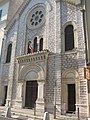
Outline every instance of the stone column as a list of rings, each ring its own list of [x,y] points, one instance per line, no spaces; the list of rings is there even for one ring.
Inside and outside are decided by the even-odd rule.
[[[39,39],[40,39],[37,35],[37,51],[39,51]]]
[[[44,113],[45,102],[44,101],[44,87],[45,81],[39,81],[38,84],[38,97],[36,103],[36,112],[39,113],[37,112]]]
[[[56,22],[55,29],[55,46],[53,47],[57,48],[55,50],[56,55],[55,53],[55,68],[54,66],[55,73],[55,77],[54,78],[57,89],[56,92],[56,116],[57,114],[60,118],[61,110],[61,71],[62,67],[61,69],[62,64],[61,61],[61,57],[62,47],[59,46],[62,46],[61,33],[62,35],[61,31],[62,33],[61,28],[62,30],[61,25],[62,27],[61,23],[62,25],[61,16],[61,11],[62,7],[61,9],[61,4],[60,0],[56,0],[55,7],[56,7],[55,14],[55,24]]]
[[[79,70],[80,82],[80,101],[78,107],[79,107],[80,117],[84,117],[82,118],[87,117],[88,117],[88,96],[87,85],[87,81],[88,80],[84,79],[83,75],[84,77],[83,73],[84,75],[84,68],[79,68],[78,72]]]

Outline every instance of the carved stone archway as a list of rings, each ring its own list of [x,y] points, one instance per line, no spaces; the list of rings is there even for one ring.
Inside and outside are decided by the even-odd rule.
[[[62,85],[61,89],[62,101],[62,114],[66,114],[66,113],[68,110],[68,87],[71,87],[69,86],[74,87],[75,84],[75,102],[76,100],[75,104],[75,108],[76,106],[75,111],[77,110],[77,106],[79,103],[79,95],[80,91],[78,90],[80,90],[79,86],[80,88],[79,83],[79,76],[77,71],[75,70],[67,69],[69,70],[64,70],[62,73]]]
[[[45,100],[44,102],[45,94],[44,96],[45,91],[44,90],[46,79],[47,64],[49,52],[48,50],[45,50],[43,51],[31,54],[24,55],[17,57],[18,64],[17,68],[18,72],[18,83],[17,87],[16,100],[14,105],[17,107],[21,107],[20,108],[24,107],[25,103],[25,94],[26,82],[29,81],[37,81],[38,87],[38,93],[37,97],[38,95],[36,102],[36,112],[43,113],[44,113],[45,105]]]
[[[19,71],[18,82],[17,92],[16,96],[17,94],[17,99],[21,101],[18,102],[21,104],[18,104],[19,106],[24,107],[25,105],[25,96],[26,92],[25,94],[26,88],[26,83],[27,81],[31,81],[33,82],[37,81],[38,87],[38,91],[36,103],[36,108],[37,112],[39,111],[43,111],[44,113],[44,105],[45,107],[44,98],[44,86],[46,78],[44,77],[46,76],[45,73],[44,68],[35,64],[34,65],[32,64],[27,64],[29,65],[24,65],[20,66],[19,70],[21,71]]]

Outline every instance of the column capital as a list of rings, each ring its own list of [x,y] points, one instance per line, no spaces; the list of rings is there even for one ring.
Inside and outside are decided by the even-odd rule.
[[[39,84],[45,84],[45,80],[40,80],[36,82]]]

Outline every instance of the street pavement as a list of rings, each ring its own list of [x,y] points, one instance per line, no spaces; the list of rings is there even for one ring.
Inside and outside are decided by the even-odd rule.
[[[41,119],[27,117],[23,116],[19,116],[16,115],[12,116],[12,118],[5,117],[7,118],[3,117],[5,116],[0,116],[0,120],[39,120]]]
[[[7,118],[3,117],[0,116],[0,120],[17,120],[12,118]]]

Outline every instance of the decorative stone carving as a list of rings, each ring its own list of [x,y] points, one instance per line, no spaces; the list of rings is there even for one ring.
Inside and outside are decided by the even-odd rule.
[[[43,25],[45,21],[45,8],[42,6],[37,6],[39,7],[35,7],[34,10],[33,8],[27,18],[27,24],[28,28],[33,29],[35,29]]]
[[[33,70],[28,73],[27,74],[25,78],[26,81],[30,80],[34,79],[32,80],[37,80],[38,78],[38,73],[35,71]]]
[[[47,60],[49,52],[45,51],[44,51],[40,53],[30,54],[18,57],[17,59],[19,64],[19,68],[18,81],[21,82],[25,80],[27,81],[32,80],[40,80],[38,81],[45,80],[46,79],[46,75],[47,65]]]

